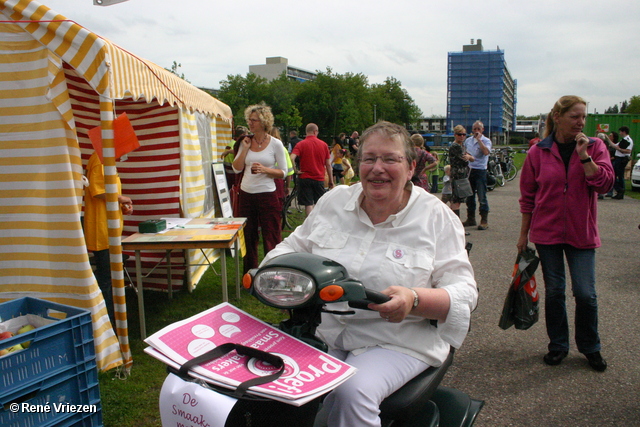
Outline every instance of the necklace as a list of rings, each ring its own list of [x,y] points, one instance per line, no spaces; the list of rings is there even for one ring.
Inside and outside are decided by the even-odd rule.
[[[261,148],[263,144],[266,140],[266,135],[267,137],[266,133],[263,137],[261,142],[256,139],[256,142],[259,148]]]

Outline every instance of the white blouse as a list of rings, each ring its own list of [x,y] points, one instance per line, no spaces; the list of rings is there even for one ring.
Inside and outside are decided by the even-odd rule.
[[[373,345],[405,353],[434,366],[439,366],[449,354],[449,346],[460,347],[469,329],[471,311],[476,307],[478,294],[473,272],[465,247],[464,229],[458,217],[436,197],[413,185],[410,200],[405,208],[382,223],[374,225],[360,206],[363,197],[362,187],[359,183],[351,186],[338,186],[324,195],[304,223],[265,257],[263,263],[278,255],[291,252],[308,252],[327,257],[345,266],[352,278],[359,280],[368,288],[381,291],[390,286],[444,288],[450,295],[450,308],[446,321],[433,326],[428,319],[412,315],[407,316],[401,323],[386,323],[375,311],[357,310],[355,315],[342,315],[324,314],[318,332],[330,347],[358,353]],[[340,310],[348,308],[345,303],[329,304],[330,309]]]
[[[287,162],[283,143],[278,139],[270,136],[270,141],[264,150],[257,152],[249,150],[246,156],[245,161],[244,173],[241,184],[242,191],[253,194],[260,193],[272,192],[276,190],[274,179],[263,173],[255,174],[251,174],[251,164],[256,162],[261,164],[266,167],[279,169],[283,171],[283,178],[287,174]],[[242,145],[237,155],[245,149]],[[234,169],[235,173],[240,173],[241,171]]]

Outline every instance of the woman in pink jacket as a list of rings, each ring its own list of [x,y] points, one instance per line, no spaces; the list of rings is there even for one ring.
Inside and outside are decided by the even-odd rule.
[[[575,322],[575,338],[578,350],[585,355],[591,367],[597,371],[605,371],[607,364],[600,354],[601,346],[598,331],[598,307],[595,286],[595,248],[600,246],[597,222],[597,195],[609,191],[613,183],[614,176],[607,148],[602,140],[588,137],[582,132],[586,117],[586,102],[578,96],[563,96],[555,104],[546,119],[545,138],[530,149],[526,158],[520,179],[522,224],[520,237],[517,244],[518,251],[522,251],[530,241],[535,244],[540,258],[545,286],[545,312],[547,332],[550,340],[544,362],[550,365],[559,365],[569,352],[569,330],[565,298],[566,283],[564,261],[566,256],[576,305]]]

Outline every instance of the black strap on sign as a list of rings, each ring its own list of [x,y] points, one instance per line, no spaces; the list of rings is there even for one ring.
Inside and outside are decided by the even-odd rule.
[[[258,359],[270,364],[279,370],[274,373],[245,381],[238,385],[238,386],[233,394],[238,398],[244,396],[246,392],[250,387],[267,383],[277,380],[284,372],[285,366],[283,359],[276,355],[257,349],[233,343],[225,343],[211,350],[188,361],[181,366],[177,373],[177,375],[184,379],[189,380],[188,371],[195,366],[214,360],[234,350],[240,355],[247,356]]]

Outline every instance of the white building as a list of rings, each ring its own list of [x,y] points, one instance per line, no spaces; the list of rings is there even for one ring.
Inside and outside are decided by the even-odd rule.
[[[256,65],[249,65],[249,72],[253,73],[270,81],[279,78],[282,73],[285,72],[287,77],[293,80],[296,80],[302,82],[316,79],[316,73],[311,72],[297,67],[294,67],[288,64],[288,59],[283,57],[268,57],[266,60],[266,64]]]

